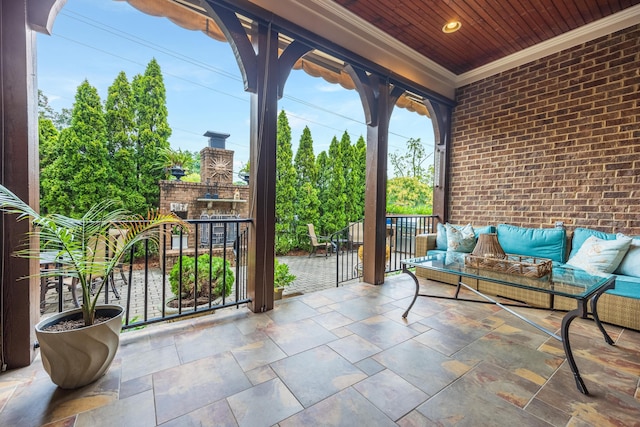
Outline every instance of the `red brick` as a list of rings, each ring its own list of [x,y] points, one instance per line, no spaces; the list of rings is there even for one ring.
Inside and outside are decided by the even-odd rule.
[[[554,223],[550,219],[562,218],[574,226],[593,227],[609,232],[622,231],[635,235],[640,234],[640,221],[634,213],[640,212],[640,200],[637,189],[640,182],[640,106],[636,90],[640,84],[640,59],[637,54],[640,25],[632,27],[550,56],[459,89],[453,120],[453,127],[450,213],[450,221],[495,224],[502,222],[535,227]]]

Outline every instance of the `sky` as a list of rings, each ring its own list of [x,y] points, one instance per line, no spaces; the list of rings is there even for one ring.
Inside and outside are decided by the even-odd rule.
[[[155,57],[163,72],[168,112],[168,120],[173,133],[169,139],[172,149],[199,151],[207,145],[206,130],[230,134],[225,148],[234,151],[234,171],[238,171],[249,160],[249,93],[245,92],[238,66],[228,43],[215,40],[198,31],[183,29],[166,18],[145,15],[124,1],[102,0],[68,0],[54,22],[52,35],[37,34],[38,87],[46,95],[53,110],[72,109],[77,88],[85,79],[97,89],[102,101],[106,100],[108,89],[120,71],[124,71],[130,82],[136,74],[143,74],[149,61]],[[334,136],[340,139],[346,130],[354,143],[367,133],[362,105],[356,92],[311,76],[300,70],[293,70],[284,88],[284,95],[278,105],[279,111],[285,110],[291,129],[294,157],[304,126],[310,127],[315,154],[327,151]],[[396,106],[391,117],[388,153],[403,153],[410,138],[420,138],[427,152],[432,153],[434,145],[433,128],[430,119]],[[433,163],[431,156],[426,164]]]

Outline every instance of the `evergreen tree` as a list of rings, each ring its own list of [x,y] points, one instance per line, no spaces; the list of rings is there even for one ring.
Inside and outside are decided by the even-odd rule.
[[[354,216],[352,218],[353,221],[358,221],[364,217],[365,194],[366,186],[366,143],[364,137],[360,136],[354,148],[354,165],[352,171],[354,177],[353,180],[352,194],[355,201],[355,211],[353,212]]]
[[[39,117],[38,121],[39,141],[40,175],[40,198],[42,199],[44,194],[50,189],[50,180],[47,175],[51,174],[53,162],[57,156],[59,133],[50,119],[42,117]],[[41,211],[46,214],[46,206],[41,205]]]
[[[144,214],[139,208],[145,205],[144,197],[138,192],[136,182],[137,176],[136,172],[135,147],[132,139],[134,127],[134,101],[131,87],[124,72],[120,72],[108,90],[108,97],[105,105],[106,113],[107,148],[111,162],[111,178],[108,184],[113,198],[121,200],[125,208],[133,212]]]
[[[297,222],[296,233],[298,244],[302,243],[309,245],[307,224],[311,223],[317,226],[319,217],[319,204],[317,184],[317,172],[316,163],[313,147],[313,142],[309,128],[305,127],[303,131],[295,158],[295,168],[297,176],[296,183],[297,197],[295,207],[295,213],[297,216]]]
[[[343,162],[343,157],[340,142],[334,137],[329,148],[329,163],[328,168],[330,172],[329,175],[331,178],[328,185],[325,218],[324,223],[326,228],[324,234],[330,234],[347,226],[347,218],[345,209],[347,196],[346,193],[346,186]]]
[[[147,66],[144,75],[136,75],[133,79],[132,85],[134,101],[134,112],[135,122],[133,140],[135,144],[136,176],[137,192],[144,198],[145,204],[138,209],[144,211],[158,206],[159,200],[159,190],[158,181],[164,178],[164,172],[158,161],[162,152],[170,147],[168,139],[172,132],[167,121],[168,115],[166,104],[166,93],[160,68],[156,60],[152,59]]]
[[[328,210],[329,190],[329,185],[331,181],[331,171],[329,165],[330,161],[326,151],[322,151],[317,157],[316,161],[318,176],[316,183],[318,192],[319,207],[318,211],[319,217],[319,227],[315,230],[321,234],[326,234],[329,229],[327,221],[329,218],[327,215]]]
[[[96,89],[85,80],[78,88],[72,112],[71,126],[62,131],[59,138],[58,155],[50,166],[51,170],[45,177],[50,180],[43,198],[43,204],[46,210],[70,216],[78,216],[83,214],[95,203],[110,196],[105,184],[109,178],[108,170],[110,166],[107,157],[105,120],[100,98]]]
[[[276,253],[281,254],[287,253],[292,248],[294,241],[292,230],[294,219],[294,206],[296,198],[296,172],[292,164],[293,156],[291,141],[291,131],[286,114],[283,109],[278,116],[277,129],[276,166],[276,201],[275,205],[276,215]]]
[[[41,90],[38,90],[38,110],[39,118],[49,119],[58,131],[70,126],[71,122],[71,112],[69,109],[63,108],[60,113],[56,112],[48,103],[48,99]]]
[[[344,210],[347,222],[355,221],[360,219],[357,207],[357,199],[352,192],[355,191],[356,181],[356,176],[354,175],[355,161],[355,147],[352,146],[349,134],[345,130],[340,142],[340,149],[342,161],[345,186],[345,189],[350,196],[345,198],[345,203]]]
[[[38,121],[39,143],[39,156],[41,169],[45,168],[52,164],[56,157],[57,143],[59,133],[53,123],[50,119],[40,117]]]

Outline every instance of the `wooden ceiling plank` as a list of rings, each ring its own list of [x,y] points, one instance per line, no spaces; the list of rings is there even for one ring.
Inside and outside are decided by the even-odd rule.
[[[557,11],[557,9],[545,1],[540,1],[540,7],[539,11],[546,21],[553,29],[554,34],[558,35],[563,33],[569,31],[571,28],[569,24]]]
[[[530,15],[531,11],[523,5],[530,5],[530,2],[522,2],[519,0],[509,0],[505,2],[500,2],[504,5],[505,11],[513,20],[514,24],[513,28],[516,32],[515,39],[521,46],[530,46],[544,40],[548,36],[543,28],[536,28],[534,23]]]
[[[591,18],[591,12],[589,6],[586,1],[582,0],[574,0],[575,5],[577,14],[578,15],[574,14],[574,16],[579,16],[583,19],[579,23],[580,25],[584,25],[584,23],[590,22]]]
[[[640,3],[640,0],[503,0],[497,2],[489,2],[478,0],[439,0],[435,1],[415,0],[333,0],[338,4],[425,56],[456,74],[463,73],[577,28],[583,25]],[[463,23],[462,31],[447,35],[441,31],[442,25],[455,17]]]
[[[498,15],[486,9],[487,5],[474,0],[466,0],[468,1],[463,1],[465,10],[474,22],[482,21],[491,28],[494,30],[492,31],[486,31],[481,29],[481,25],[478,23],[476,29],[472,35],[473,39],[485,40],[489,40],[492,47],[500,47],[505,45],[505,40],[514,40],[514,34],[503,27],[504,23],[495,17]],[[513,49],[515,52],[516,48],[514,45]]]
[[[411,4],[410,11],[413,15],[414,22],[425,22],[422,26],[430,36],[420,44],[425,47],[420,49],[421,53],[439,63],[457,74],[463,72],[467,64],[467,53],[470,49],[475,50],[483,49],[488,42],[479,37],[482,41],[470,34],[474,32],[474,26],[469,24],[469,20],[457,10],[446,7],[442,2],[434,3],[428,3],[430,9],[424,8],[426,2],[406,0],[403,4]],[[441,31],[442,26],[453,19],[460,19],[465,30],[451,34],[446,34]],[[419,35],[424,39],[424,33]],[[442,46],[447,46],[443,51]]]

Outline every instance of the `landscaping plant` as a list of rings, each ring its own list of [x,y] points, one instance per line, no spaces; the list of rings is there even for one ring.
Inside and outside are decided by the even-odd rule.
[[[184,222],[172,214],[163,214],[157,211],[151,211],[146,218],[115,207],[115,202],[109,200],[98,203],[91,208],[80,218],[73,218],[57,214],[41,215],[4,186],[0,185],[0,210],[6,213],[18,215],[18,220],[30,219],[33,225],[33,231],[28,235],[37,235],[41,245],[17,250],[14,255],[27,258],[40,258],[41,251],[54,253],[55,267],[40,274],[47,277],[62,276],[76,278],[82,289],[82,310],[84,326],[90,326],[94,323],[97,301],[108,278],[123,256],[127,253],[139,242],[146,240],[158,245],[160,236],[169,231],[172,225],[180,225]],[[110,229],[117,229],[119,233],[119,240],[108,238]],[[92,285],[99,283],[94,291]]]

